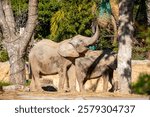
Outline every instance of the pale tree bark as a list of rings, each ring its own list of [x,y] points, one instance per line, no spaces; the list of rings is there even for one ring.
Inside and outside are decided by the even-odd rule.
[[[119,87],[119,91],[122,93],[130,93],[131,91],[130,87],[131,79],[131,62],[132,50],[132,46],[133,30],[134,32],[133,25],[133,21],[132,23],[133,17],[133,7],[134,1],[132,0],[120,0],[119,3],[119,21],[118,36],[119,42],[118,59],[118,73]]]
[[[146,0],[146,6],[147,18],[147,25],[150,26],[150,0]]]
[[[37,8],[38,0],[29,0],[28,15],[28,20],[24,31],[20,36],[19,32],[16,31],[16,26],[12,10],[11,5],[11,0],[0,0],[0,28],[2,29],[3,37],[3,43],[7,50],[9,56],[10,68],[10,82],[13,84],[24,84],[25,82],[25,64],[24,57],[26,49],[31,38],[33,33],[36,26],[37,14]]]

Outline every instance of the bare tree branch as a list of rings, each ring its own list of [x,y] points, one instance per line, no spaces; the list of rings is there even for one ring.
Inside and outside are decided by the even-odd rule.
[[[6,21],[9,27],[11,32],[11,36],[13,36],[15,33],[15,22],[12,9],[11,5],[11,1],[9,0],[3,0],[2,5],[3,3],[3,10],[5,15]]]
[[[2,0],[0,0],[0,26],[2,30],[3,34],[3,38],[6,40],[10,39],[10,31],[7,23],[5,17],[2,4]]]
[[[28,20],[26,26],[25,31],[22,36],[23,36],[22,42],[24,47],[25,46],[29,44],[26,43],[28,43],[32,36],[35,28],[36,26],[38,14],[38,0],[29,0],[29,4],[28,7],[29,5],[28,10]],[[23,49],[22,51],[24,51]]]

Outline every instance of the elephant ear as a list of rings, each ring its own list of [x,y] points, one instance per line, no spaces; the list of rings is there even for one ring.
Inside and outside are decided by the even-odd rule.
[[[77,46],[76,48],[77,52],[82,53],[86,52],[88,49],[89,48],[79,45],[81,46]]]
[[[71,43],[65,42],[67,43],[63,43],[59,45],[58,52],[61,56],[66,57],[79,57],[79,54],[73,46],[74,45],[69,44]]]

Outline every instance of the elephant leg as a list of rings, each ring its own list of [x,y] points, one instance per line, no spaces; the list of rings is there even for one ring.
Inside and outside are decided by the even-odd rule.
[[[66,83],[68,83],[67,73],[68,67],[70,67],[72,63],[68,60],[67,59],[62,57],[60,61],[59,62],[60,65],[58,70],[59,76],[59,92],[64,92],[65,90],[64,85],[66,80]]]
[[[107,92],[108,86],[109,75],[107,71],[106,71],[104,75],[102,76],[103,78],[103,92]]]
[[[70,91],[72,92],[76,92],[76,79],[75,70],[75,66],[73,65],[71,65],[70,69],[69,67],[67,74],[68,72],[69,85]]]
[[[33,75],[30,86],[30,91],[41,91],[42,93],[43,89],[41,88],[41,84],[38,78],[34,78],[34,77]],[[36,79],[36,80],[35,81],[35,79]]]
[[[30,85],[30,91],[36,91],[35,84],[35,80],[33,76],[32,75],[32,79]]]
[[[67,80],[66,75],[67,75],[66,71],[67,73],[67,69],[65,65],[64,67],[60,67],[60,69],[58,73],[59,73],[59,89],[58,87],[59,91],[60,92],[64,92],[64,88],[65,80]]]
[[[35,77],[36,80],[35,81],[37,91],[42,92],[43,92],[43,90],[38,76],[37,80]]]
[[[63,80],[65,80],[63,76],[63,68],[60,68],[59,75],[59,80],[58,91],[61,92],[64,90],[64,85],[65,81]]]
[[[81,78],[77,78],[77,79],[79,86],[79,92],[85,92],[84,85],[83,84],[83,80]],[[80,77],[77,75],[76,73],[77,77]]]
[[[85,74],[84,69],[82,65],[80,60],[83,60],[81,59],[76,59],[75,63],[75,67],[76,75],[79,86],[79,91],[81,92],[85,92],[84,86],[83,82],[85,77],[86,77],[86,72]]]
[[[31,83],[31,85],[34,85],[35,83],[35,89],[38,91],[42,92],[43,90],[41,86],[41,84],[39,78],[40,78],[39,73],[39,72],[34,70],[32,71],[33,75]]]
[[[109,81],[112,87],[111,88],[109,91],[112,92],[114,92],[115,88],[115,84],[113,76],[113,70],[111,69],[109,69]]]

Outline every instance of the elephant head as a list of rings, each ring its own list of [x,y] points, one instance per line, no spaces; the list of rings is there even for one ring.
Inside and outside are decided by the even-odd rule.
[[[96,29],[96,31],[94,35],[92,37],[88,37],[80,35],[75,36],[72,38],[68,40],[67,40],[64,42],[60,44],[58,51],[59,54],[64,57],[78,57],[80,53],[83,53],[87,51],[88,50],[87,46],[94,44],[98,40],[99,36],[99,28],[97,24]]]

